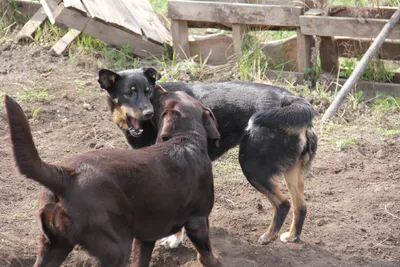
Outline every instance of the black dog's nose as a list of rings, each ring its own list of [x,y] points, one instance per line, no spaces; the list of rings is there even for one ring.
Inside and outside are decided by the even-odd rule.
[[[146,119],[150,119],[153,115],[155,113],[151,110],[147,110],[143,111],[143,115]]]

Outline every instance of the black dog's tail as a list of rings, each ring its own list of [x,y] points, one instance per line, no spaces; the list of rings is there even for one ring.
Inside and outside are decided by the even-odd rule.
[[[266,110],[255,113],[250,119],[248,128],[251,129],[251,127],[265,127],[276,128],[284,130],[291,130],[295,131],[303,129],[310,125],[315,115],[315,112],[310,103],[301,97],[287,94],[284,94],[281,98],[279,104],[270,108]]]
[[[71,175],[70,171],[64,168],[44,163],[39,156],[32,137],[28,121],[22,109],[17,102],[6,95],[5,101],[11,137],[12,147],[17,166],[20,172],[27,177],[36,181],[52,191],[55,195],[64,195],[65,192],[68,185],[71,181]]]

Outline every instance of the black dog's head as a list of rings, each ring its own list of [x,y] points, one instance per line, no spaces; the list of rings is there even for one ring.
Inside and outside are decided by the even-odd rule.
[[[142,131],[141,125],[141,121],[148,120],[152,118],[154,112],[153,107],[150,101],[155,89],[155,82],[160,78],[160,74],[153,68],[144,68],[140,69],[134,69],[122,71],[117,73],[107,69],[103,69],[98,72],[98,81],[103,89],[107,91],[109,95],[109,104],[113,114],[113,121],[121,128],[129,131],[132,136],[139,137]]]

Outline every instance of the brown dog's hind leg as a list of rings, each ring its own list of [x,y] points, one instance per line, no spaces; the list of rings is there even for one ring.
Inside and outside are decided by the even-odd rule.
[[[43,234],[41,236],[40,247],[34,267],[55,266],[53,267],[60,266],[72,250],[73,246],[69,244],[66,240],[59,240],[54,238],[51,243]]]
[[[187,235],[195,247],[198,253],[198,259],[203,266],[208,267],[219,267],[223,266],[219,260],[219,259],[214,256],[211,246],[209,236],[209,225],[207,217],[196,217],[190,219],[185,225]]]
[[[150,263],[152,253],[155,245],[155,241],[148,242],[144,242],[136,239],[134,240],[133,257],[131,267],[148,267]]]
[[[303,170],[303,166],[302,161],[298,161],[289,171],[284,174],[285,180],[287,184],[291,197],[293,205],[293,217],[291,226],[289,232],[282,233],[279,240],[286,242],[294,242],[299,241],[307,210],[304,198]]]

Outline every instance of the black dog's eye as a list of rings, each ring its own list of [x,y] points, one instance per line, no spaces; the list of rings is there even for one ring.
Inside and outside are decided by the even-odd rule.
[[[133,93],[133,91],[128,91],[124,93],[124,95],[127,99],[128,98],[132,97]]]
[[[150,93],[151,91],[152,90],[148,87],[146,87],[145,91],[146,93]]]

